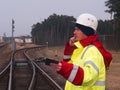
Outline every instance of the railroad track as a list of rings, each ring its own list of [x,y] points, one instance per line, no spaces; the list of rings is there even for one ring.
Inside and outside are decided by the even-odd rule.
[[[29,52],[33,52],[35,50],[41,50],[41,49],[45,47],[43,46],[42,48],[36,47],[38,48],[32,48],[28,50],[26,50],[25,55],[30,59],[28,60],[32,60],[30,61],[35,65],[36,69],[36,75],[35,79],[36,77],[35,86],[34,90],[63,90],[63,88],[64,87],[60,86],[61,85],[57,83],[55,79],[51,78],[50,73],[47,73],[45,70],[46,66],[43,64],[44,65],[40,65],[34,60],[37,60],[35,59],[39,57],[35,57],[35,54],[30,55],[32,54]],[[51,68],[49,68],[48,71],[51,71]],[[54,74],[52,75],[56,77]]]
[[[0,42],[0,48],[6,45],[7,43],[2,42],[1,44]]]
[[[63,90],[63,88],[50,77],[33,59],[33,57],[31,58],[27,51],[29,51],[29,53],[33,53],[35,52],[30,52],[30,48],[26,49],[23,49],[17,50],[11,54],[11,58],[10,58],[11,60],[7,67],[1,72],[3,72],[0,76],[0,90]],[[1,81],[5,81],[6,82],[1,82]],[[31,49],[35,49],[37,48],[33,48]]]
[[[0,46],[0,53],[1,51],[0,58],[0,90],[7,90],[8,83],[9,77],[9,72],[8,74],[9,71],[10,63],[10,59],[9,55],[10,57],[9,53],[11,52],[9,46],[9,43],[1,43]],[[9,51],[6,51],[6,49],[8,49],[9,48]],[[4,50],[4,51],[3,52],[3,50]],[[7,55],[4,55],[5,54]],[[5,57],[5,58],[4,59],[4,57]]]
[[[12,85],[12,90],[28,90],[30,87],[30,83],[34,75],[35,71],[35,67],[34,66],[30,61],[31,60],[28,60],[24,54],[25,49],[20,49],[22,50],[17,50],[14,54],[14,56],[13,61],[14,59],[13,65],[14,67],[13,68],[12,83],[11,87]]]
[[[10,62],[0,73],[0,90],[7,90],[9,79],[9,72]]]

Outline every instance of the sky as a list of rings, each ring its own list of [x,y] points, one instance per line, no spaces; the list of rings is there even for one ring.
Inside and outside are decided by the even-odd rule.
[[[107,0],[0,0],[0,36],[4,36],[2,35],[6,34],[6,36],[12,36],[12,19],[15,21],[14,26],[15,24],[14,32],[14,36],[20,36],[27,35],[31,35],[31,33],[32,25],[37,23],[38,22],[44,21],[44,19],[46,19],[51,15],[54,13],[58,15],[63,15],[74,16],[76,19],[80,14],[85,13],[90,13],[96,16],[97,19],[107,20],[110,19],[110,14],[109,14],[104,11],[109,9],[105,6],[105,1]]]

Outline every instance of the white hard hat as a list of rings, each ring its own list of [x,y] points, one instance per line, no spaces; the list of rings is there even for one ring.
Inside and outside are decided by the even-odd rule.
[[[98,21],[96,17],[90,14],[86,13],[82,14],[77,18],[77,19],[76,23],[84,26],[89,27],[96,31],[98,25]]]

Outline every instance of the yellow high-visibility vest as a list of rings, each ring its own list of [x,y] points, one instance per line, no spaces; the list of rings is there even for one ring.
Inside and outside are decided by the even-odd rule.
[[[79,43],[81,42],[76,42],[75,44],[77,47],[74,51],[72,55],[71,60],[68,62],[73,64],[79,66],[82,68],[83,68],[84,72],[84,78],[82,84],[83,85],[75,85],[68,81],[67,81],[65,86],[65,90],[105,90],[105,81],[106,71],[104,61],[104,59],[102,55],[98,49],[93,45],[86,46],[85,48]],[[74,74],[76,73],[71,73]]]

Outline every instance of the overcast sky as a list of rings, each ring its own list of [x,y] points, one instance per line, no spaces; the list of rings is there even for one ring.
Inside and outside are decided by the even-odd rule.
[[[30,35],[32,25],[42,21],[47,18],[54,13],[58,15],[63,15],[74,16],[76,18],[82,13],[90,13],[94,15],[99,19],[106,20],[110,19],[110,14],[104,12],[108,9],[105,5],[105,1],[107,0],[0,0],[0,36],[6,33],[7,36],[11,36],[12,31],[11,28],[12,17],[15,21],[15,29],[14,36],[29,35]]]

